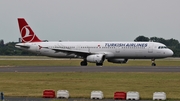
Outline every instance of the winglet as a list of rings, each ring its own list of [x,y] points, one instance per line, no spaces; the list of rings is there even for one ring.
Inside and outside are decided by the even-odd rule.
[[[21,34],[22,43],[33,42],[42,42],[35,34],[28,24],[27,23],[24,18],[18,18],[19,29]]]

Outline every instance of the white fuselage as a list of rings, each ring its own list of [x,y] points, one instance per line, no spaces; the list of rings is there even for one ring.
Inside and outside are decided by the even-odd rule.
[[[137,59],[150,59],[155,58],[153,59],[159,58],[163,58],[168,57],[173,55],[173,52],[163,44],[155,42],[32,42],[30,43],[20,43],[16,44],[16,47],[22,49],[47,56],[53,57],[66,58],[74,58],[79,57],[78,55],[68,51],[55,51],[54,49],[70,50],[78,52],[78,51],[82,53],[83,52],[95,54],[105,54],[106,59],[113,58],[118,58]],[[19,47],[21,46],[29,46],[29,48]]]

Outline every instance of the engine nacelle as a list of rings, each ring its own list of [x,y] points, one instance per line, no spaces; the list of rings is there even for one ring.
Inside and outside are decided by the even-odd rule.
[[[91,55],[87,56],[86,60],[89,62],[96,63],[103,63],[103,62],[105,59],[105,55],[103,54],[93,54],[95,55]]]
[[[127,59],[108,59],[108,62],[116,63],[123,64],[121,63],[125,63],[129,60]]]

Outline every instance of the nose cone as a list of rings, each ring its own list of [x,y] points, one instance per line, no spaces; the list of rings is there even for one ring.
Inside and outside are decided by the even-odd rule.
[[[171,56],[175,53],[173,51],[169,49],[167,53],[165,53],[169,56]]]

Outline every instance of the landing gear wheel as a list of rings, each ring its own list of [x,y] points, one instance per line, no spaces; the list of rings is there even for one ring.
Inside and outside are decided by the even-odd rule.
[[[156,66],[155,59],[151,59],[152,63],[151,66]]]
[[[80,65],[83,66],[87,66],[87,62],[85,61],[81,61]]]
[[[156,64],[154,63],[152,63],[152,66],[156,66]]]
[[[96,63],[96,66],[102,66],[104,64],[102,63]]]

